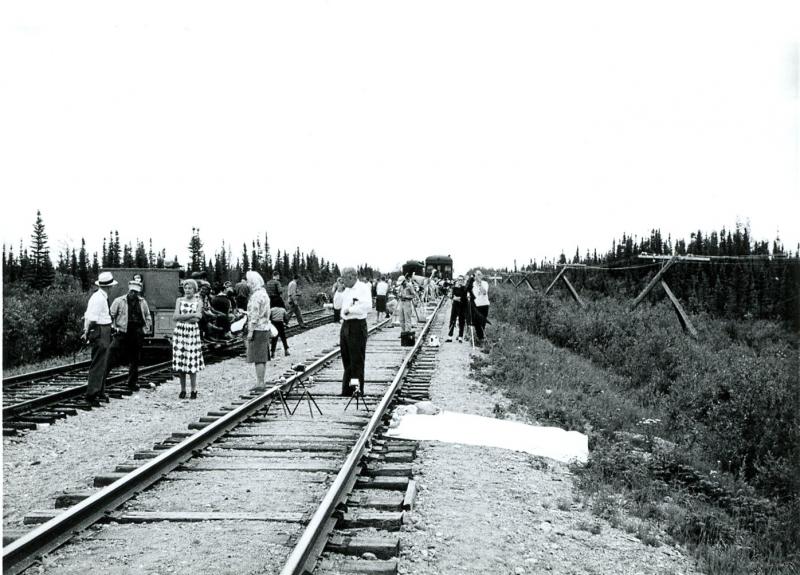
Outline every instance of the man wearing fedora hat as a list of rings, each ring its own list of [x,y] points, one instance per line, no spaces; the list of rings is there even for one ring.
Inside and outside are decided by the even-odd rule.
[[[110,313],[116,333],[114,336],[110,351],[107,371],[122,358],[126,358],[129,365],[129,372],[127,384],[132,391],[138,391],[138,367],[145,333],[149,332],[151,325],[151,320],[149,307],[146,301],[141,295],[143,286],[141,281],[135,279],[128,282],[129,294],[117,297],[110,306]]]
[[[95,283],[99,287],[89,299],[84,317],[84,330],[81,338],[91,343],[91,360],[88,377],[88,386],[86,398],[89,403],[96,404],[98,399],[108,399],[104,392],[104,387],[107,370],[108,357],[111,340],[111,326],[112,322],[109,310],[108,297],[109,290],[118,283],[110,272],[103,271]]]

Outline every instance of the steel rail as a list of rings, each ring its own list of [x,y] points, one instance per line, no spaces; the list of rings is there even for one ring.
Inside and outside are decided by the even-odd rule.
[[[91,362],[90,359],[69,364],[65,364],[44,369],[1,378],[3,388],[10,387],[23,383],[54,376],[64,374],[70,371],[88,368]],[[326,311],[326,307],[308,310],[303,312],[304,318],[308,315],[314,315]],[[287,326],[287,330],[296,328],[299,324],[294,324],[291,326]],[[318,321],[321,317],[315,317],[308,320],[310,322]],[[324,318],[328,316],[320,316]]]
[[[285,563],[279,575],[299,575],[311,572],[321,550],[321,537],[327,538],[330,519],[337,507],[344,499],[352,488],[361,459],[368,442],[381,424],[384,415],[407,371],[410,363],[421,347],[429,329],[444,300],[440,298],[439,302],[424,327],[414,346],[401,365],[396,375],[350,453],[335,479]]]
[[[33,530],[3,548],[3,573],[15,575],[27,568],[41,556],[57,548],[76,534],[104,517],[121,504],[148,487],[235,427],[274,399],[277,392],[289,389],[306,377],[322,369],[327,362],[339,355],[340,351],[338,347],[308,365],[304,372],[297,373],[279,385],[274,386],[213,422],[155,458]],[[373,333],[391,320],[387,319],[367,330],[369,334]]]
[[[84,395],[89,385],[85,383],[68,388],[36,398],[2,407],[2,417],[6,419],[19,416],[26,413],[46,406],[50,404]],[[62,366],[14,377],[28,377],[28,379],[18,381],[17,383],[27,382],[36,379],[60,374],[80,366],[80,364],[72,364],[68,366]],[[229,341],[212,344],[212,353],[230,351],[242,346],[242,341]],[[140,367],[139,376],[145,376],[171,367],[171,361]],[[106,378],[106,385],[118,383],[126,380],[128,374],[120,374]],[[308,323],[315,324],[323,324],[332,317],[333,314],[309,319]],[[288,330],[295,330],[300,326],[295,325],[289,326]],[[308,313],[315,313],[324,310],[321,308]],[[91,362],[85,362],[86,366]]]
[[[91,361],[86,361],[78,362],[71,364],[62,365],[31,372],[20,374],[14,376],[4,377],[2,383],[4,388],[31,381],[65,373],[69,371],[81,369],[89,367]]]
[[[6,418],[18,416],[27,412],[70,398],[83,396],[88,388],[88,384],[82,384],[29,400],[2,407],[2,417]],[[139,373],[140,376],[145,376],[171,367],[171,361],[154,364],[140,368]],[[125,373],[111,376],[106,379],[106,385],[119,383],[127,380],[128,374]]]

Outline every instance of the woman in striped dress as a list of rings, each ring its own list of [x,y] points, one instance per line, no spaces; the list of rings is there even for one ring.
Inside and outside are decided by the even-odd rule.
[[[172,340],[173,354],[172,367],[179,377],[181,389],[179,398],[183,400],[186,396],[186,374],[190,374],[191,388],[191,399],[197,399],[196,385],[198,371],[204,369],[204,361],[202,353],[202,344],[198,322],[202,317],[202,300],[196,296],[198,289],[197,281],[191,279],[183,281],[184,296],[177,299],[173,317],[176,322]]]

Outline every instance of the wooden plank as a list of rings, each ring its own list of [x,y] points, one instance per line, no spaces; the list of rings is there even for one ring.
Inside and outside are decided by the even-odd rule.
[[[343,561],[338,561],[332,558],[326,558],[320,562],[320,568],[322,572],[335,573],[345,575],[351,574],[356,575],[396,575],[398,572],[398,560],[395,558],[387,560],[360,560],[350,559]]]
[[[403,512],[383,511],[367,511],[355,510],[343,514],[341,519],[337,526],[344,529],[363,528],[373,528],[385,530],[399,530],[402,525],[403,519]]]
[[[659,271],[651,280],[645,288],[636,298],[632,304],[632,309],[638,306],[641,302],[658,282],[665,273],[672,265],[678,261],[677,256],[673,256]]]
[[[698,331],[695,329],[686,313],[678,300],[668,286],[666,282],[662,280],[661,284],[671,302],[681,324],[684,330],[689,332],[693,338],[698,338]]]
[[[581,299],[578,295],[577,292],[566,276],[565,275],[561,277],[573,298],[578,304],[581,308],[585,308],[585,304],[583,303]]]
[[[547,295],[557,282],[563,275],[565,272],[568,266],[564,266],[559,272],[551,283],[546,289],[544,293],[546,295]]]
[[[363,534],[359,534],[351,537],[339,534],[335,534],[330,538],[325,549],[327,551],[353,556],[360,556],[365,553],[372,553],[379,559],[389,559],[398,555],[400,542],[398,536],[383,536]]]
[[[294,512],[244,513],[218,512],[192,512],[188,511],[172,512],[165,512],[161,511],[153,512],[126,512],[112,515],[111,520],[120,523],[145,523],[163,521],[188,522],[215,521],[257,521],[272,522],[301,523],[304,518],[304,513]]]

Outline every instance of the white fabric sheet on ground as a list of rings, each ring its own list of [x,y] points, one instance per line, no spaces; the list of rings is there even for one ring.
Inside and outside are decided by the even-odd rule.
[[[443,411],[436,415],[407,414],[402,416],[398,426],[387,430],[387,436],[415,440],[433,440],[446,442],[497,447],[524,452],[557,460],[566,463],[573,462],[586,463],[588,456],[588,439],[586,435],[575,431],[566,431],[560,428],[536,426],[523,423],[454,412]]]

